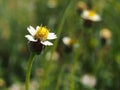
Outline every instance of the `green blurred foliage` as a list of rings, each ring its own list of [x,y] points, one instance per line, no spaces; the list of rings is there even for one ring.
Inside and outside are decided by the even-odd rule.
[[[79,0],[75,0],[66,16],[64,24],[62,28],[62,32],[58,39],[59,40],[56,51],[59,52],[59,59],[55,60],[51,63],[50,72],[46,80],[47,81],[46,85],[45,90],[54,90],[59,79],[59,90],[70,90],[71,73],[73,68],[75,58],[77,58],[75,65],[75,71],[73,81],[74,79],[75,90],[119,90],[120,86],[120,35],[119,37],[120,29],[119,31],[120,25],[120,1],[110,0],[85,0],[86,3],[93,9],[101,15],[102,21],[98,23],[95,22],[93,26],[89,28],[83,26],[83,20],[78,12],[77,13],[76,5]],[[66,9],[70,1],[71,0],[51,0],[54,3],[50,3],[50,0],[4,0],[0,0],[0,56],[0,90],[6,90],[13,84],[18,82],[24,84],[25,82],[26,67],[28,62],[29,52],[27,45],[27,39],[24,37],[27,33],[28,35],[27,28],[30,24],[34,27],[41,25],[48,27],[53,32],[57,33]],[[42,83],[43,73],[48,61],[46,58],[46,54],[50,51],[52,47],[46,47],[42,54],[35,57],[35,62],[34,60],[31,76],[31,80],[35,80],[40,83],[37,84]],[[100,30],[104,28],[109,28],[112,34],[112,43],[109,45],[102,45],[101,40],[99,34]],[[97,80],[96,87],[88,87],[82,84],[79,78],[85,74],[91,74],[95,76]],[[79,47],[70,47],[71,50],[66,51],[66,46],[63,44],[62,39],[65,36],[69,36],[79,44]],[[4,81],[3,86],[1,83]]]

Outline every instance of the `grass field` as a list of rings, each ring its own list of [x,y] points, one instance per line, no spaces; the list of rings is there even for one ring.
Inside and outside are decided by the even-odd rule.
[[[0,61],[0,90],[119,90],[120,88],[120,0],[0,0]],[[48,37],[48,33],[40,32],[40,31],[32,37],[37,40],[38,43],[35,44],[31,42],[31,45],[25,37],[29,33],[27,29],[30,26],[34,27],[37,31],[36,27],[39,26],[45,29],[49,32],[54,32],[57,38],[49,41],[54,44],[50,46],[46,46],[40,42],[47,40],[46,37]],[[28,69],[28,63],[30,63],[30,59],[34,60],[31,64],[32,66],[30,71],[30,77],[27,77]],[[34,54],[33,58],[29,58],[31,54]],[[30,79],[27,84],[26,78]],[[29,89],[25,89],[25,87],[29,87]],[[43,35],[41,37],[39,33]]]

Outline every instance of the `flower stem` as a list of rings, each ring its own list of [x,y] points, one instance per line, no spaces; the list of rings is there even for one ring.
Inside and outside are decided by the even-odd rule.
[[[102,48],[99,52],[98,60],[96,64],[96,68],[95,66],[93,73],[96,74],[98,71],[100,67],[101,66],[102,66],[103,54],[104,50]]]
[[[29,85],[30,77],[31,69],[34,58],[35,54],[31,53],[31,55],[30,55],[28,64],[26,76],[26,90],[29,90]]]
[[[59,90],[59,88],[61,81],[62,75],[63,75],[66,64],[65,63],[62,67],[60,72],[58,76],[57,83],[55,89],[55,90]]]
[[[76,55],[74,59],[72,69],[70,79],[70,90],[75,90],[74,81],[74,77],[76,70],[76,66],[78,62],[77,62],[79,55],[79,53],[76,53]]]

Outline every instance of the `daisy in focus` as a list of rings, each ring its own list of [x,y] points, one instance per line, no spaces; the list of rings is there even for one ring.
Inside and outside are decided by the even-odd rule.
[[[45,27],[44,28],[41,24],[41,26],[37,26],[36,29],[31,26],[30,25],[27,29],[30,34],[31,35],[25,35],[25,36],[29,41],[34,42],[38,42],[45,46],[49,46],[53,45],[53,43],[47,40],[52,40],[57,38],[56,34],[51,32],[49,32],[49,29]]]

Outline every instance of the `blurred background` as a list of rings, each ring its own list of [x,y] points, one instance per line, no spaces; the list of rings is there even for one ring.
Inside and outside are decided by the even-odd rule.
[[[37,25],[41,25],[45,26],[50,29],[51,32],[55,32],[57,35],[57,40],[53,54],[51,54],[51,51],[54,46],[50,47],[46,47],[40,55],[36,55],[34,59],[35,59],[33,64],[31,73],[30,90],[43,90],[38,88],[44,80],[44,90],[119,90],[120,88],[120,29],[120,1],[110,0],[66,0],[0,0],[0,90],[25,90],[25,79],[26,71],[28,60],[30,53],[27,44],[27,40],[24,36],[28,34],[27,27],[31,24],[35,29]],[[95,13],[102,19],[99,21],[93,21],[82,17],[83,10],[89,10],[97,12]],[[46,71],[46,67],[48,63],[50,63],[48,68]],[[94,16],[95,12],[89,15]],[[46,76],[44,73],[49,71]],[[49,59],[51,56],[52,62]]]

